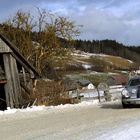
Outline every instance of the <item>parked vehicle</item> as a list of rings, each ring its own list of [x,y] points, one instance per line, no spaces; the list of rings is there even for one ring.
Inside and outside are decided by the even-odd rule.
[[[129,80],[126,86],[125,87],[125,88],[122,92],[122,104],[123,108],[126,108],[130,106],[128,105],[135,105],[139,104],[140,106],[140,76],[136,76],[138,77],[135,77]]]

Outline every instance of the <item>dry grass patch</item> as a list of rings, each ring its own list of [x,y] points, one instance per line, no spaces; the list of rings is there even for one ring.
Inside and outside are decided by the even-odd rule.
[[[130,62],[126,59],[119,57],[107,55],[108,56],[104,56],[104,60],[111,63],[117,67],[121,68],[128,69],[134,64]]]

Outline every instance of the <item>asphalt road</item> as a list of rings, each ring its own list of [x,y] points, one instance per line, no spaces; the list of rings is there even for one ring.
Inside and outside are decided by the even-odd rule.
[[[23,113],[19,112],[14,114],[8,115],[4,115],[0,116],[0,140],[85,140],[104,139],[103,135],[109,132],[112,132],[118,134],[114,131],[119,128],[123,128],[127,130],[127,126],[128,124],[137,120],[140,118],[140,108],[122,109],[121,103],[119,102],[113,102],[109,103],[103,103],[99,105],[94,105],[76,108],[62,109],[55,111],[48,112],[47,110],[42,111],[30,112]]]

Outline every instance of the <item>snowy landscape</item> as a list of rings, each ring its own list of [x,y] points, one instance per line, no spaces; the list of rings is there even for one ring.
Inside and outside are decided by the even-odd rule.
[[[127,59],[120,57],[116,57],[108,55],[102,54],[87,53],[82,51],[74,51],[72,62],[74,66],[81,65],[84,69],[84,71],[75,73],[69,73],[64,76],[74,81],[72,84],[76,85],[76,90],[79,92],[73,92],[73,89],[68,90],[68,98],[71,100],[79,100],[73,103],[68,104],[68,103],[57,105],[36,105],[36,103],[39,98],[36,98],[32,104],[28,103],[27,105],[20,108],[13,108],[7,107],[4,111],[0,110],[0,133],[1,131],[0,139],[3,140],[125,140],[129,140],[133,139],[138,140],[140,139],[139,127],[140,129],[139,120],[140,114],[137,108],[123,109],[121,101],[122,96],[121,93],[124,89],[123,80],[119,79],[121,74],[121,79],[123,74],[129,76],[127,71],[116,71],[100,72],[91,70],[92,64],[86,60],[92,56],[93,58],[97,56],[102,60],[104,59],[113,65],[117,63],[110,62],[113,59],[105,59],[114,57],[113,58],[121,60],[125,62],[130,65],[134,63]],[[96,82],[96,76],[100,76],[100,80],[98,81],[98,85],[94,85],[94,82],[87,79],[83,79],[84,76],[91,78],[91,75]],[[115,77],[119,78],[111,80],[111,86],[107,82],[108,77]],[[45,89],[46,85],[42,88],[43,84],[42,83],[39,87],[46,93]],[[109,102],[106,97],[105,92],[107,91],[110,97]],[[48,79],[42,79],[43,83],[52,81]],[[139,75],[139,69],[134,73]],[[104,75],[106,78],[106,82],[104,78],[103,80]],[[44,96],[40,99],[44,99]],[[86,84],[82,85],[79,84]]]
[[[108,86],[107,89],[111,97],[111,101],[105,101],[105,94],[106,87],[104,87],[103,79],[100,80],[101,87],[94,86],[91,82],[85,87],[80,91],[79,95],[80,99],[78,103],[72,104],[68,104],[63,105],[61,104],[56,106],[34,105],[28,105],[23,108],[15,108],[11,109],[9,106],[6,110],[0,112],[0,130],[1,134],[0,136],[0,140],[133,140],[131,139],[140,140],[140,135],[139,128],[140,130],[139,120],[140,114],[138,108],[123,109],[121,101],[121,93],[125,87],[124,85],[116,85]],[[113,76],[119,74],[116,72],[106,72],[89,71],[92,67],[90,63],[81,62],[81,58],[90,58],[90,56],[100,56],[102,59],[109,55],[99,54],[95,54],[87,53],[79,51],[80,54],[74,52],[74,56],[78,57],[75,62],[79,64],[88,72],[84,73],[72,74],[67,74],[67,77],[74,79],[78,79],[82,75],[94,76],[98,75],[99,76],[105,75],[109,76]],[[77,98],[77,94],[71,94],[71,98]],[[128,74],[128,71],[121,71],[121,74]],[[133,63],[132,61],[125,59],[129,64]],[[135,72],[138,74],[139,70]],[[123,58],[118,57],[122,60]],[[99,95],[100,97],[100,103],[99,100]]]
[[[139,129],[140,127],[138,119],[140,115],[137,108],[129,109],[123,109],[121,103],[121,96],[120,94],[123,89],[123,86],[114,86],[109,89],[112,94],[112,102],[105,102],[103,97],[100,103],[98,99],[94,99],[91,97],[97,97],[98,94],[89,93],[85,93],[86,101],[82,101],[81,103],[75,104],[69,104],[54,106],[33,106],[22,109],[12,109],[8,108],[4,111],[0,111],[0,125],[3,127],[0,127],[1,134],[0,139],[5,140],[3,139],[12,140],[18,139],[29,140],[63,140],[61,139],[68,140],[125,140],[125,139],[129,140],[133,139],[138,140],[140,137]],[[90,100],[86,99],[90,96]],[[101,93],[102,97],[103,95],[102,91]]]
[[[2,0],[0,6],[0,140],[140,140],[140,27],[140,0],[63,0],[11,0]]]
[[[122,109],[120,101],[113,101],[109,103],[103,102],[99,104],[97,100],[90,102],[83,102],[79,104],[73,105],[62,105],[54,107],[55,106],[47,107],[43,106],[33,107],[25,109],[9,109],[6,111],[0,113],[0,125],[1,125],[0,129],[1,133],[0,138],[2,140],[6,139],[9,140],[21,139],[22,140],[63,140],[61,139],[68,140],[95,140],[93,139],[100,140],[122,140],[126,139],[129,140],[133,139],[137,140],[140,138],[139,127],[140,129],[139,120],[138,122],[140,116],[139,109],[133,108],[135,109]]]

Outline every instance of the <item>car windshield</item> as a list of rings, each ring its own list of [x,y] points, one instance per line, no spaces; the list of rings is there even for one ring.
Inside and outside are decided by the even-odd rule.
[[[130,81],[130,86],[135,86],[140,85],[140,79],[134,79]]]

